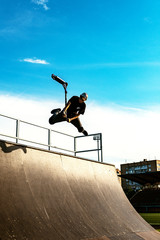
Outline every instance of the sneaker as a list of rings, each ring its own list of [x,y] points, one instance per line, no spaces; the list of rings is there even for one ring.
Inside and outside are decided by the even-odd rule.
[[[62,110],[59,108],[55,109],[54,108],[51,112],[51,114],[57,114]]]
[[[82,133],[86,136],[88,136],[88,133],[85,129]]]

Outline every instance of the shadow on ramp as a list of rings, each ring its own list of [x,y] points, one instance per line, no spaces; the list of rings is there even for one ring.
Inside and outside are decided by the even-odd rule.
[[[1,141],[0,140],[0,144],[1,150],[5,153],[9,153],[18,149],[22,149],[24,153],[27,153],[26,147],[17,145],[11,145],[7,146],[7,144],[5,142]]]

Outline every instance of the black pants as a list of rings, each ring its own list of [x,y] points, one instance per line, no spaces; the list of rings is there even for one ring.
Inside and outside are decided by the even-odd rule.
[[[62,112],[61,112],[57,115],[52,115],[49,119],[49,123],[52,125],[59,122],[66,121],[66,117],[64,117]],[[79,132],[83,132],[84,128],[83,128],[79,118],[75,118],[77,119],[72,120],[70,123],[74,125],[78,130]]]

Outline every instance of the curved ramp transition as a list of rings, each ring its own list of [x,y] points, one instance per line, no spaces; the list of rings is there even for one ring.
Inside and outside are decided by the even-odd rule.
[[[55,153],[0,141],[0,240],[96,240],[156,240],[160,239],[160,234],[141,218],[128,201],[119,183],[114,166],[110,165]]]

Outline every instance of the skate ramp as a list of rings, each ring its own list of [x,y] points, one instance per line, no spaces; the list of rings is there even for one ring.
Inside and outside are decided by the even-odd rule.
[[[115,167],[110,165],[46,151],[0,141],[0,240],[96,240],[156,240],[160,239],[160,234],[141,218],[131,205],[125,196],[117,178]]]

